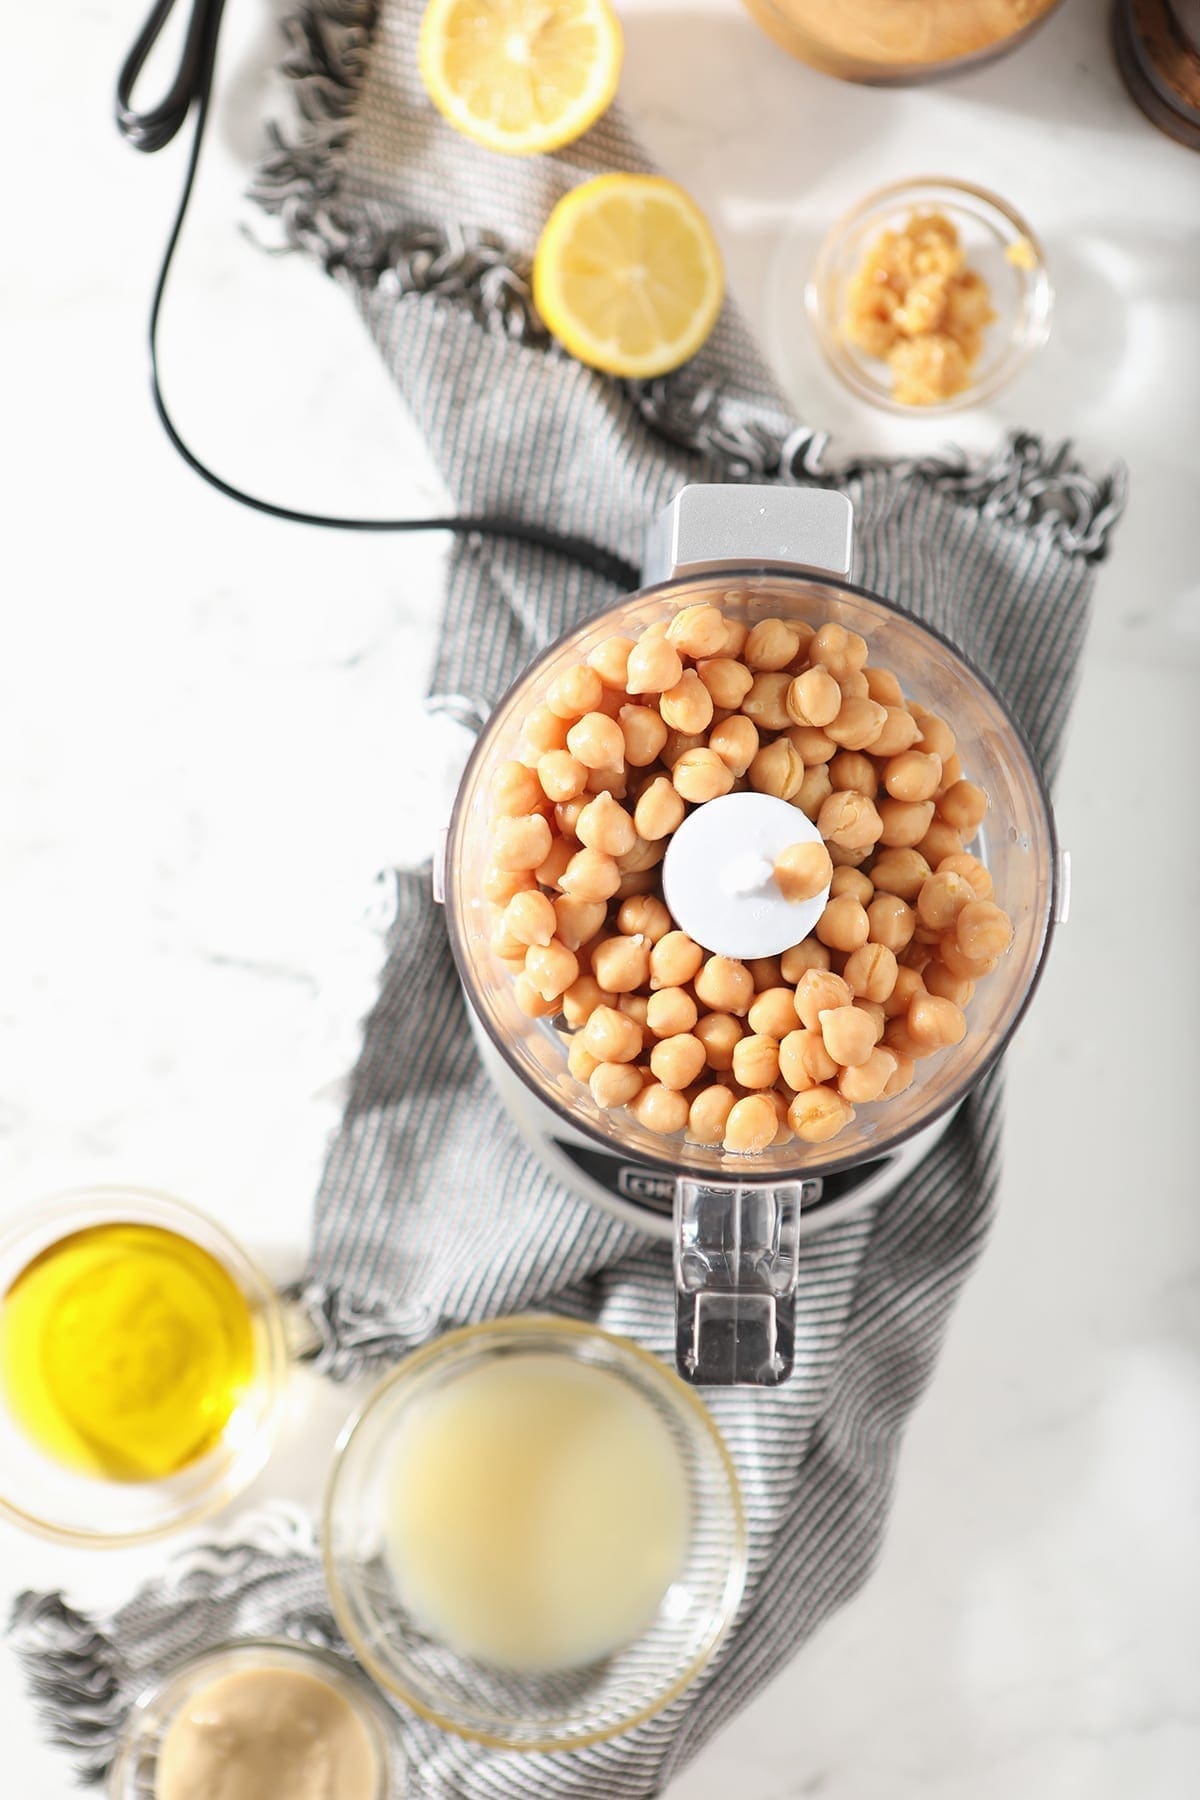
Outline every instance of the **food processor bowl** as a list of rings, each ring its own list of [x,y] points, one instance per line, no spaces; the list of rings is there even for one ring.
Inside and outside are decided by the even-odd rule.
[[[1032,997],[1053,930],[1060,877],[1055,829],[1045,785],[1023,731],[989,681],[939,632],[848,578],[850,507],[844,496],[825,489],[687,487],[650,533],[646,569],[652,583],[597,614],[553,644],[519,677],[495,708],[464,771],[447,835],[440,878],[452,948],[477,1034],[517,1123],[541,1156],[582,1190],[659,1233],[670,1228],[676,1242],[680,1372],[693,1381],[774,1384],[790,1371],[790,1307],[802,1213],[817,1212],[826,1196],[844,1205],[854,1188],[861,1199],[926,1150],[957,1105],[998,1060]],[[772,615],[817,626],[831,619],[868,639],[872,663],[894,670],[907,695],[951,723],[966,774],[988,792],[989,812],[972,848],[986,863],[1014,929],[1012,947],[967,1008],[967,1035],[950,1053],[920,1061],[910,1089],[876,1106],[862,1108],[836,1139],[816,1146],[795,1140],[748,1155],[650,1132],[626,1108],[604,1110],[569,1072],[562,1020],[528,1018],[517,1006],[512,979],[490,948],[491,921],[483,884],[489,857],[492,775],[517,754],[524,720],[558,674],[577,664],[611,634],[635,637],[682,608],[711,603],[751,625]]]

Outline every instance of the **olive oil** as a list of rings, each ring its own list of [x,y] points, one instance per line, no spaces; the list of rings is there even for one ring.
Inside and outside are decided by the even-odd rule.
[[[208,1251],[175,1232],[140,1223],[114,1221],[74,1232],[45,1249],[16,1277],[0,1304],[0,1378],[11,1417],[32,1441],[61,1464],[109,1481],[146,1482],[168,1478],[201,1458],[216,1445],[255,1377],[256,1354],[251,1308],[234,1279]]]

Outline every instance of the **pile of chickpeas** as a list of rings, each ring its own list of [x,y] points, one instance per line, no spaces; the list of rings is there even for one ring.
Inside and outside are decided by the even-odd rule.
[[[894,673],[869,665],[867,641],[839,624],[766,617],[751,628],[711,604],[690,606],[632,638],[613,635],[555,678],[526,720],[518,757],[499,766],[492,780],[491,860],[483,883],[493,914],[492,951],[513,974],[516,1003],[527,1016],[549,1018],[566,1035],[568,1067],[602,1109],[627,1107],[646,1130],[748,1154],[790,1141],[826,1142],[853,1120],[857,1106],[887,1101],[911,1085],[915,1063],[961,1042],[975,983],[993,971],[1013,938],[985,865],[966,850],[988,810],[985,792],[965,778],[950,725],[905,696]],[[833,868],[828,901],[814,931],[780,955],[744,961],[710,953],[678,928],[663,899],[660,867],[670,838],[692,808],[746,788],[786,800],[817,825]],[[775,876],[797,898],[813,878],[806,857],[784,855]]]

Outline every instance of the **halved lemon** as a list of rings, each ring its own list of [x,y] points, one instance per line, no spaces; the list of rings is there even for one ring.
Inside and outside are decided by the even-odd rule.
[[[418,51],[421,76],[435,106],[453,126],[488,148],[512,154],[530,154],[552,150],[578,138],[610,105],[617,87],[623,56],[623,39],[619,22],[607,0],[431,0],[422,18]]]
[[[724,273],[719,249],[704,214],[686,192],[666,178],[614,173],[592,179],[568,193],[555,207],[539,241],[533,267],[533,298],[547,327],[577,359],[612,375],[648,379],[679,367],[699,350],[715,326],[724,295]]]

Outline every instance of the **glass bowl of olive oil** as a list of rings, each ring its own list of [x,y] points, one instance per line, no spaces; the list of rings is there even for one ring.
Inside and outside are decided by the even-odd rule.
[[[235,1240],[204,1214],[165,1194],[106,1187],[71,1193],[37,1207],[0,1231],[0,1512],[30,1530],[82,1545],[115,1545],[147,1540],[195,1523],[239,1494],[260,1471],[274,1444],[287,1366],[283,1314],[272,1284]]]

